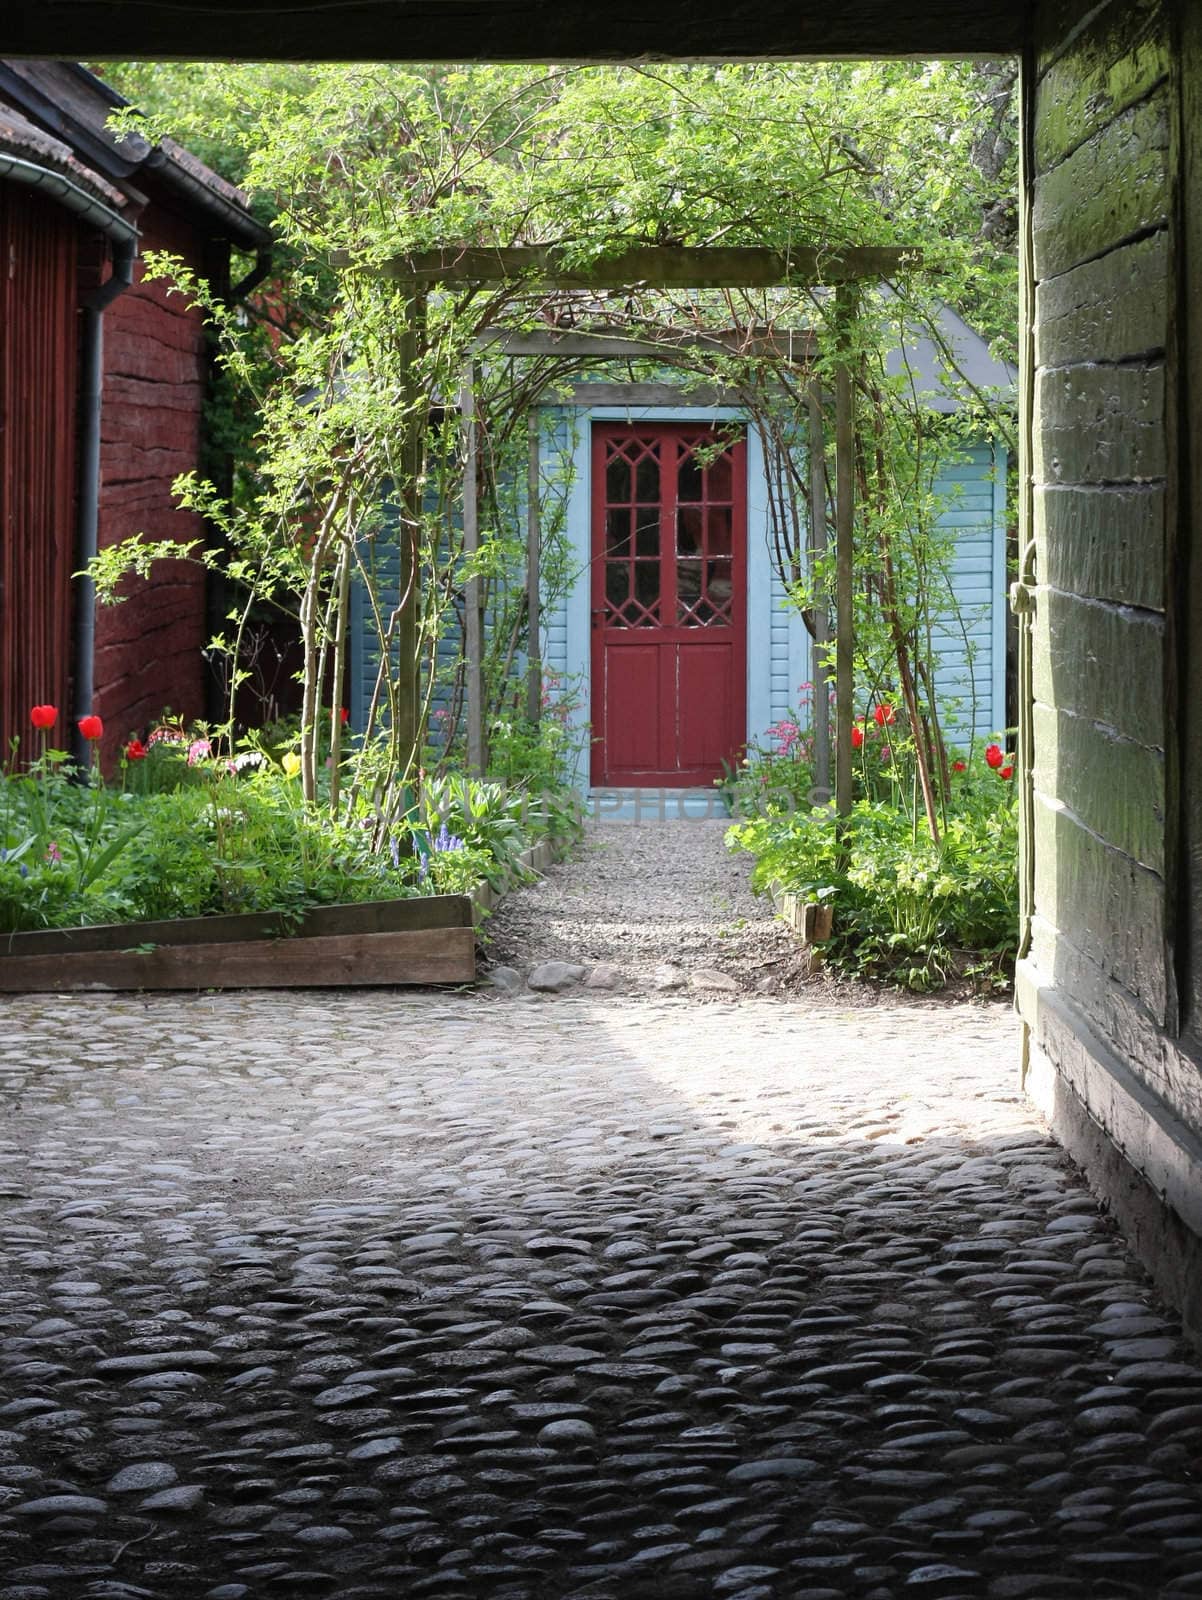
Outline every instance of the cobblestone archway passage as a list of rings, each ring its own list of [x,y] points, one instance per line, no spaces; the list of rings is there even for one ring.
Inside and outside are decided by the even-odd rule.
[[[0,1139],[0,1600],[315,1596],[509,1600],[966,1596],[1135,1597],[1202,1593],[1202,1509],[1196,1484],[1202,1380],[1123,1245],[1015,1088],[1013,1020],[1000,1007],[847,1011],[775,1000],[703,1001],[696,996],[260,996],[23,1000],[4,1005]]]

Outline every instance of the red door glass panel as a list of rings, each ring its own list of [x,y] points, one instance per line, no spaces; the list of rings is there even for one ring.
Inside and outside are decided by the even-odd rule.
[[[711,427],[680,424],[595,424],[592,459],[592,783],[597,784],[684,786],[712,782],[745,741],[746,625],[746,462],[744,441]]]

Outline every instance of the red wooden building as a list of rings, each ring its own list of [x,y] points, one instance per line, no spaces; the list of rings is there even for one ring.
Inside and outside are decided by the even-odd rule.
[[[205,536],[198,520],[176,509],[170,486],[178,474],[200,467],[208,359],[200,315],[160,284],[144,283],[139,257],[147,251],[170,251],[226,295],[237,297],[264,275],[270,236],[249,214],[241,193],[173,142],[114,137],[105,124],[122,98],[83,68],[68,62],[0,61],[0,427],[0,741],[27,734],[29,705],[47,701],[59,707],[62,739],[83,712],[98,711],[107,729],[102,755],[111,760],[122,741],[166,710],[194,719],[207,711],[203,646],[212,631],[202,568],[162,562],[148,580],[132,580],[125,604],[96,611],[87,582],[74,578],[90,552],[136,533],[187,540]],[[234,252],[254,257],[232,283]]]

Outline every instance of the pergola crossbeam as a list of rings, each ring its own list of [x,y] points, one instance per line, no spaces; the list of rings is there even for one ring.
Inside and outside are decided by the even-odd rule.
[[[676,357],[692,357],[698,354],[758,356],[800,364],[807,363],[817,353],[817,337],[813,329],[734,331],[675,335],[631,335],[620,329],[574,330],[562,332],[553,329],[525,331],[491,328],[483,330],[476,340],[476,348],[507,356],[551,357],[569,360],[651,359],[662,361]]]
[[[918,265],[919,253],[895,247],[797,248],[785,251],[760,247],[632,246],[592,262],[580,263],[560,246],[517,246],[428,251],[394,257],[370,269],[384,277],[422,286],[441,284],[510,284],[535,291],[582,289],[745,289],[829,285],[889,277]],[[334,251],[332,261],[339,268],[357,265],[349,251]]]

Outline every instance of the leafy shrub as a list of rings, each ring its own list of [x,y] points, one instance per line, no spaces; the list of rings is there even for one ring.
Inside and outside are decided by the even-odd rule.
[[[306,805],[301,796],[295,753],[285,752],[279,763],[256,747],[230,757],[217,754],[207,737],[188,735],[158,740],[122,765],[121,787],[73,774],[58,751],[45,756],[25,773],[0,776],[0,934],[45,927],[143,921],[236,912],[276,912],[296,917],[317,905],[410,895],[469,892],[483,880],[498,884],[512,874],[522,853],[540,836],[569,837],[575,818],[562,793],[538,798],[457,777],[429,781],[406,817],[386,828],[368,800],[349,801],[334,815],[328,806]]]
[[[936,989],[956,975],[972,975],[993,983],[1005,982],[1016,952],[1018,915],[1017,818],[1010,791],[986,780],[957,786],[941,842],[936,844],[903,812],[885,801],[860,800],[842,826],[829,809],[759,815],[728,829],[728,845],[754,855],[753,888],[764,890],[774,883],[804,899],[834,904],[834,931],[824,950],[830,965],[849,974],[880,976],[914,990]]]

